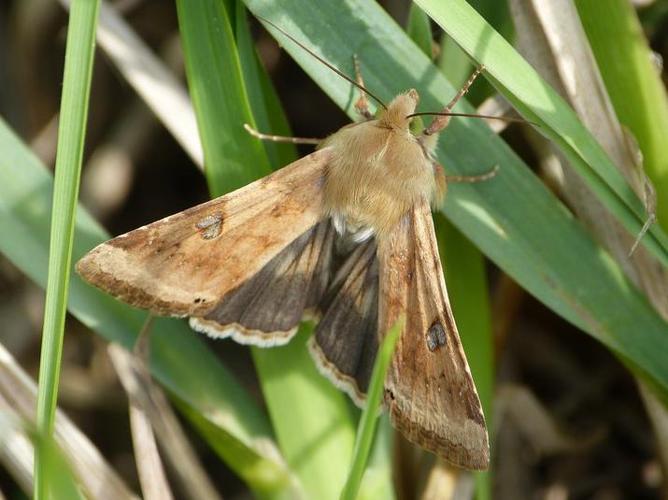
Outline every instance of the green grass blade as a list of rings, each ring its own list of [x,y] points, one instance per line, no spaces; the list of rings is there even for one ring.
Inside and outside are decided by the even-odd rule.
[[[471,60],[453,39],[445,33],[441,43],[441,54],[438,62],[438,66],[449,81],[456,87],[461,87],[467,80],[474,70]],[[469,0],[470,5],[507,40],[511,40],[514,34],[512,21],[507,2],[495,0]],[[496,91],[487,81],[476,83],[467,95],[467,100],[477,106]]]
[[[463,0],[452,0],[446,4],[437,0],[416,0],[418,4],[472,57],[479,63],[485,64],[487,77],[518,111],[530,120],[540,125],[540,131],[556,144],[590,188],[606,207],[623,225],[632,234],[638,234],[646,218],[644,207],[622,175],[569,106],[563,100],[503,38],[469,5]],[[668,236],[656,225],[642,242],[664,265],[668,265]]]
[[[439,160],[449,173],[481,173],[497,163],[501,167],[498,175],[490,181],[471,185],[452,185],[442,209],[454,225],[518,283],[553,310],[596,338],[617,354],[631,360],[638,375],[666,391],[668,387],[668,370],[662,353],[668,349],[667,324],[630,283],[608,253],[595,243],[582,227],[508,146],[479,121],[453,120],[441,138],[437,152]],[[309,16],[309,3],[305,0],[276,1],[245,0],[252,12],[272,20],[342,70],[352,74],[351,54],[356,52],[364,63],[366,85],[386,101],[405,88],[415,87],[421,92],[421,109],[435,109],[447,102],[455,92],[438,70],[376,3],[362,0],[347,0],[319,5],[319,16]],[[279,34],[271,31],[291,55],[332,99],[353,117],[355,94],[348,83],[332,76],[331,72]],[[477,17],[460,27],[458,31],[480,35]],[[544,98],[544,89],[530,87],[525,98],[530,103]],[[510,77],[522,83],[525,75],[519,72]],[[592,138],[587,134],[578,140],[589,142]],[[470,44],[475,45],[475,38],[468,36]],[[473,110],[463,103],[462,111]],[[484,28],[486,37],[492,28]]]
[[[184,1],[178,2],[180,23],[188,70],[188,77],[202,134],[211,192],[217,195],[238,186],[229,180],[236,178],[229,170],[243,164],[247,176],[255,178],[267,173],[257,165],[269,165],[268,157],[261,143],[247,134],[241,127],[242,122],[256,123],[250,113],[259,110],[259,116],[274,117],[277,104],[271,92],[260,95],[257,89],[267,86],[268,81],[261,71],[243,71],[243,67],[257,61],[247,42],[243,23],[237,23],[238,42],[231,38],[233,32],[226,8],[216,0]],[[280,448],[288,464],[298,476],[308,496],[314,498],[336,498],[345,479],[354,440],[353,416],[346,397],[316,371],[305,345],[307,333],[303,330],[289,345],[269,350],[254,348],[252,354]],[[205,141],[205,136],[234,135],[237,130],[246,135],[244,141],[252,140],[254,148],[245,149]]]
[[[33,439],[36,452],[41,457],[44,462],[44,466],[43,470],[45,475],[44,480],[48,494],[45,498],[54,499],[83,500],[85,498],[77,485],[72,469],[52,436],[47,436],[35,435]],[[34,495],[36,499],[38,493],[36,488]]]
[[[378,499],[389,500],[396,498],[396,494],[394,490],[393,471],[393,460],[394,430],[390,422],[389,417],[386,412],[378,416],[377,428],[375,439],[361,483],[357,497],[358,500],[374,500]]]
[[[212,445],[230,467],[246,481],[253,490],[280,492],[291,480],[285,466],[257,445],[271,440],[271,429],[267,420],[241,386],[182,320],[156,319],[151,343],[152,373],[169,391],[217,430],[217,440]],[[46,284],[48,252],[48,232],[53,181],[47,170],[25,145],[0,121],[0,209],[0,231],[13,237],[0,239],[0,250],[10,261],[42,287]],[[80,321],[109,340],[131,348],[147,314],[131,308],[98,291],[73,274],[71,279],[68,309]],[[79,208],[77,216],[73,255],[75,260],[109,237],[84,209]]]
[[[375,431],[381,400],[384,394],[384,384],[396,343],[405,324],[405,317],[400,317],[396,324],[388,331],[379,349],[374,365],[367,395],[366,406],[362,413],[360,420],[355,443],[352,462],[349,475],[340,497],[343,500],[356,500],[359,488],[365,469]]]
[[[244,83],[248,92],[251,109],[259,130],[271,134],[288,136],[292,135],[291,130],[272,84],[260,62],[248,27],[246,8],[241,0],[235,0],[235,32]],[[297,159],[297,151],[293,144],[268,141],[261,142],[267,153],[271,167],[276,168],[287,164]]]
[[[40,360],[37,412],[37,425],[39,433],[47,440],[52,436],[57,401],[58,384],[67,305],[76,208],[86,126],[95,41],[95,30],[99,6],[98,0],[74,0],[71,7],[68,28],[55,173],[47,287]],[[47,462],[37,446],[35,461],[35,499],[45,499],[50,494],[46,480],[50,473]],[[12,233],[4,233],[9,238]]]
[[[433,36],[430,18],[416,4],[412,3],[410,7],[407,27],[406,29],[407,33],[424,54],[430,59],[432,54]]]
[[[247,184],[257,178],[270,172],[269,161],[261,143],[249,135],[243,128],[244,122],[255,126],[238,56],[234,34],[224,5],[221,1],[204,0],[196,1],[178,0],[177,4],[180,30],[185,57],[188,85],[195,109],[205,158],[205,171],[211,193],[215,196]]]
[[[293,340],[287,345],[270,349],[257,348],[252,351],[263,387],[263,392],[277,436],[278,442],[287,462],[300,479],[308,498],[337,498],[346,477],[355,437],[353,415],[347,397],[317,371],[305,343],[313,331],[310,327],[304,326]]]
[[[632,5],[624,0],[612,0],[606,4],[604,17],[600,15],[600,3],[592,0],[575,0],[578,11],[607,90],[619,119],[633,134],[642,152],[644,169],[654,184],[657,196],[657,219],[664,229],[668,229],[668,149],[665,144],[668,133],[668,98],[660,74],[649,55],[651,50],[645,37],[640,35],[642,29]]]
[[[235,464],[244,463],[241,475],[256,498],[271,500],[292,500],[296,498],[305,498],[305,494],[299,483],[297,476],[293,474],[285,467],[268,466],[267,461],[258,457],[258,453],[237,441],[229,439],[228,435],[220,425],[215,425],[199,408],[195,408],[179,398],[172,397],[171,399],[179,410],[185,415],[211,448],[228,463]],[[271,441],[262,438],[253,440],[257,450],[269,454],[276,454],[275,444]]]

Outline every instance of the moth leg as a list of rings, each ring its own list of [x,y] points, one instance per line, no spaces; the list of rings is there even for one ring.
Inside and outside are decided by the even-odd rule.
[[[308,144],[317,145],[321,143],[324,139],[315,138],[293,137],[267,134],[259,132],[248,124],[244,124],[245,130],[251,135],[261,140],[266,140],[274,142],[279,142],[297,144]]]
[[[360,96],[355,104],[355,108],[360,115],[367,120],[373,119],[373,115],[369,109],[368,104],[368,99],[366,93],[362,92]],[[356,54],[353,54],[353,61],[356,81],[360,87],[366,88],[363,79],[360,66],[359,59]]]
[[[474,82],[484,69],[485,69],[483,64],[476,69],[468,80],[455,96],[453,98],[445,107],[442,112],[447,113],[451,112],[459,100],[467,93]],[[437,134],[448,125],[451,117],[442,115],[436,117],[424,131],[423,134],[429,136],[427,135]]]
[[[445,178],[447,183],[475,183],[484,181],[488,180],[492,178],[496,175],[499,170],[499,165],[496,165],[488,171],[482,174],[474,175],[446,175]]]

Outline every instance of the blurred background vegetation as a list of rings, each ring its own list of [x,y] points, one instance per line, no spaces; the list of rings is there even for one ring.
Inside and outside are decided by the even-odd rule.
[[[61,93],[86,78],[85,39],[85,30],[69,21],[66,0],[4,0],[0,5],[0,207],[0,494],[13,499],[31,495],[33,482],[28,434],[18,422],[33,419],[44,312],[53,168],[66,157],[66,129],[84,144],[80,199],[87,212],[79,211],[74,239],[74,260],[99,242],[236,188],[311,151],[258,143],[241,128],[246,121],[269,133],[322,138],[350,121],[356,96],[351,87],[281,36],[267,31],[253,14],[270,19],[350,75],[354,53],[360,57],[367,86],[386,100],[411,86],[420,90],[423,110],[438,110],[481,62],[488,68],[487,81],[476,82],[462,110],[514,116],[513,107],[536,127],[456,120],[444,134],[438,156],[449,173],[478,173],[499,164],[500,176],[484,185],[450,187],[447,204],[435,216],[450,296],[490,428],[493,462],[489,473],[473,474],[452,469],[397,437],[382,416],[359,492],[360,498],[668,498],[668,335],[666,215],[668,188],[668,112],[662,63],[668,49],[668,1],[514,0],[382,1],[353,0],[320,2],[253,0],[118,0],[78,15],[80,24],[99,17],[89,102],[84,90],[61,102]],[[60,368],[58,403],[74,425],[56,419],[57,438],[81,493],[88,498],[218,498],[338,498],[351,468],[359,411],[316,372],[304,348],[309,326],[288,346],[265,351],[195,336],[181,320],[157,320],[150,329],[151,371],[158,384],[149,389],[141,363],[115,344],[131,348],[146,316],[116,303],[72,277]],[[626,257],[643,222],[658,218],[632,258]],[[58,453],[45,452],[47,471],[60,478],[64,465]],[[52,486],[72,499],[73,482]],[[73,71],[63,76],[66,44]],[[150,422],[161,453],[153,452]]]

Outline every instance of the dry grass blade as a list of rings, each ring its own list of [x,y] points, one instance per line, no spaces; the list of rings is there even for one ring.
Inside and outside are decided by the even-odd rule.
[[[55,422],[55,437],[73,468],[79,482],[89,497],[98,500],[118,500],[138,498],[124,483],[106,462],[101,454],[62,412],[57,411]],[[16,422],[27,422],[34,424],[37,389],[35,383],[18,365],[8,351],[0,344],[0,415],[4,415],[9,419],[14,418]],[[2,430],[6,433],[0,434],[0,456],[5,463],[12,459],[12,470],[18,482],[27,489],[33,486],[33,449],[26,432],[15,426],[13,432],[3,421]]]
[[[135,459],[142,490],[145,499],[150,500],[164,499],[171,500],[173,496],[163,468],[153,430],[150,422],[150,418],[133,395],[139,390],[136,386],[138,382],[130,354],[122,348],[114,344],[110,344],[108,348],[109,355],[121,381],[129,396],[129,406],[131,431],[135,453]]]
[[[220,498],[198,460],[197,456],[188,441],[163,391],[152,382],[143,354],[133,355],[118,345],[110,344],[108,351],[123,386],[128,394],[130,399],[134,441],[137,461],[143,488],[146,498],[168,498],[160,495],[160,491],[170,491],[164,475],[151,428],[155,430],[166,456],[183,487],[183,491],[192,499],[216,500]],[[138,341],[139,347],[146,336],[145,331]],[[162,482],[161,486],[154,485],[153,482]]]
[[[482,115],[504,117],[508,115],[519,118],[517,114],[510,105],[510,103],[499,94],[494,94],[481,103],[477,108],[476,113]],[[509,122],[501,120],[494,120],[486,119],[484,120],[495,133],[499,134],[505,130],[510,124]]]
[[[445,498],[452,500],[469,500],[474,498],[475,490],[474,476],[469,472],[458,469],[451,466],[442,460],[438,459],[434,465],[429,471],[424,489],[420,497],[421,500],[439,500]]]
[[[520,49],[542,75],[572,106],[641,198],[647,190],[643,176],[639,179],[639,156],[637,151],[630,147],[627,134],[617,118],[602,80],[575,7],[572,2],[563,0],[548,3],[537,1],[510,0],[511,10],[516,24]],[[562,194],[583,222],[616,259],[629,278],[645,293],[652,304],[664,319],[668,319],[668,273],[642,246],[629,258],[628,253],[634,242],[633,236],[628,234],[617,221],[596,199],[559,153],[543,142],[539,147],[548,152],[544,158],[557,158],[562,167],[564,183],[562,187]],[[668,416],[665,409],[656,401],[651,391],[641,390],[646,405],[658,410],[649,412],[658,435],[666,435]],[[661,455],[668,458],[668,451],[663,448]],[[665,448],[668,444],[664,441],[658,445]]]
[[[136,451],[135,455],[142,491],[146,500],[172,500],[173,496],[161,462],[155,437],[149,418],[143,410],[131,401],[129,409],[133,445]]]
[[[187,93],[182,84],[160,59],[152,53],[148,47],[127,24],[112,6],[103,2],[101,5],[97,33],[97,42],[136,91],[183,148],[198,167],[203,168],[204,159],[194,111]],[[60,0],[64,6],[69,7],[70,0]]]
[[[13,412],[11,404],[4,396],[0,394],[0,462],[25,493],[33,494],[33,466],[34,456],[33,445],[22,425],[20,418]]]
[[[537,1],[527,2],[512,0],[511,5],[516,24],[522,27],[518,32],[518,41],[523,52],[539,71],[569,102],[634,188],[642,193],[643,189],[637,182],[637,156],[628,146],[628,141],[608,98],[574,6],[569,2],[562,1],[547,5]],[[629,277],[656,299],[653,304],[668,318],[668,282],[664,271],[644,251],[639,251],[635,259],[627,260],[627,253],[633,242],[633,237],[627,234],[585,188],[579,177],[568,168],[565,159],[559,156],[564,172],[563,195],[573,207],[577,214],[616,258]]]

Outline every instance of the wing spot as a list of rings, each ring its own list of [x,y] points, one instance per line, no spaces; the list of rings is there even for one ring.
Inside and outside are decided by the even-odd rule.
[[[429,328],[426,334],[426,339],[427,347],[431,353],[440,347],[444,346],[446,343],[446,334],[444,328],[438,319],[436,319]]]
[[[218,237],[222,233],[223,217],[221,213],[217,212],[207,216],[200,220],[196,225],[196,227],[203,239],[208,240]]]

